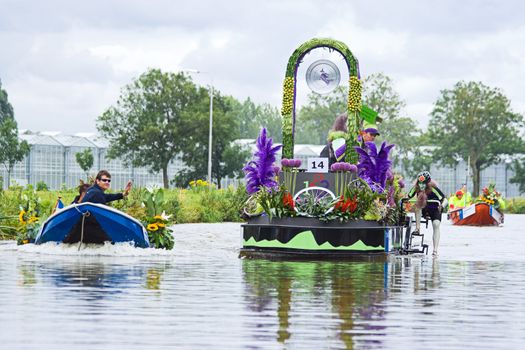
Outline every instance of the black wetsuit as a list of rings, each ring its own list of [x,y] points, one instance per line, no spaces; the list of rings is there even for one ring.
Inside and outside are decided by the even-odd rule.
[[[442,212],[441,211],[440,205],[434,202],[427,202],[427,206],[422,209],[422,216],[424,217],[429,216],[431,219],[431,221],[437,220],[441,221]],[[445,196],[441,190],[437,187],[433,187],[431,192],[427,194],[427,200],[436,200],[442,202]],[[411,198],[415,196],[417,192],[415,186],[408,192],[408,198]]]
[[[123,193],[107,194],[96,184],[95,184],[87,189],[86,194],[82,200],[82,203],[88,202],[105,204],[112,201],[116,200],[123,199]]]

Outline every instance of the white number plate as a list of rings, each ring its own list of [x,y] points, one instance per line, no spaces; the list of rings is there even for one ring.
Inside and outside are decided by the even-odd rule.
[[[321,157],[318,157],[314,158],[308,158],[308,161],[307,172],[322,173],[327,173],[329,170],[329,165],[328,158]]]

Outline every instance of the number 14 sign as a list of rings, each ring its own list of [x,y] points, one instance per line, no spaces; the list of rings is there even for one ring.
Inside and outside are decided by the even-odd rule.
[[[318,157],[314,158],[308,158],[308,161],[307,172],[322,173],[328,173],[329,169],[329,162],[328,158],[322,157]]]

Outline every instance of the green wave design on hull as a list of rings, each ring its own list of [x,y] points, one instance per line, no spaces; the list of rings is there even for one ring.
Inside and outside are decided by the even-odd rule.
[[[262,240],[258,242],[252,237],[249,239],[243,241],[243,247],[280,248],[314,250],[348,250],[361,251],[380,250],[384,250],[384,247],[380,246],[375,247],[366,245],[360,240],[349,246],[344,246],[334,247],[328,242],[323,243],[322,245],[318,245],[313,236],[312,231],[308,230],[309,231],[304,231],[298,234],[291,240],[287,243],[282,243],[277,240]]]

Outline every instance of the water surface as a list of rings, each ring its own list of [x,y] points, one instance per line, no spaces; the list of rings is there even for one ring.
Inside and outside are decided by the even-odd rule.
[[[525,241],[525,216],[507,215],[504,227],[455,227],[443,222],[440,257],[422,256],[392,257],[386,262],[278,262],[263,260],[242,260],[237,258],[240,244],[240,224],[201,224],[176,226],[176,246],[172,252],[135,248],[126,245],[82,248],[47,245],[18,247],[12,242],[0,243],[0,344],[6,349],[254,349],[440,349],[447,348],[504,349],[520,347],[525,338],[525,259],[521,250]],[[431,229],[425,231],[427,243],[431,243]]]

